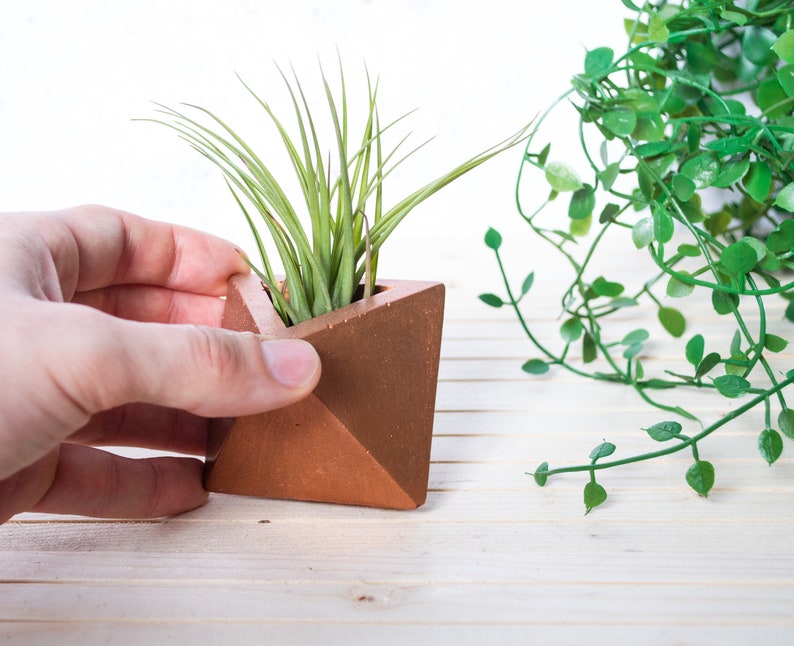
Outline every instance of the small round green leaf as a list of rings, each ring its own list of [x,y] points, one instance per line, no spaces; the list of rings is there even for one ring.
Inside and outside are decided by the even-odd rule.
[[[648,31],[648,35],[651,40],[658,43],[664,43],[669,39],[670,33],[663,18],[657,14],[655,14],[650,17]]]
[[[663,207],[660,206],[653,209],[654,238],[661,243],[667,243],[672,239],[675,230],[673,216]]]
[[[766,162],[762,161],[752,162],[747,173],[743,179],[743,184],[747,192],[753,200],[759,203],[764,203],[768,197],[772,183],[772,176],[770,168]]]
[[[794,96],[794,63],[780,68],[777,72],[778,81],[787,96],[790,97]]]
[[[794,63],[794,29],[789,29],[779,36],[776,41],[772,44],[771,49],[784,61],[788,63]]]
[[[569,219],[569,231],[572,236],[584,237],[588,234],[592,225],[592,216],[587,216],[586,218],[580,219]]]
[[[769,253],[760,261],[760,268],[766,272],[777,272],[782,268],[783,264],[782,259],[771,253]],[[768,273],[763,277],[771,287],[776,288],[780,286],[780,282],[773,276]],[[789,307],[791,307],[791,302],[789,302]],[[786,315],[788,318],[788,313]]]
[[[760,434],[758,440],[758,448],[761,455],[767,462],[770,466],[779,458],[783,451],[783,441],[780,433],[773,429],[765,429]]]
[[[781,352],[786,349],[789,341],[777,335],[768,333],[765,335],[764,346],[768,351],[775,353]]]
[[[579,220],[587,218],[591,216],[596,204],[595,192],[592,186],[585,184],[582,188],[578,189],[573,192],[569,206],[568,213],[569,217],[574,220]]]
[[[658,442],[664,442],[678,437],[682,430],[682,426],[680,423],[673,421],[665,421],[656,424],[646,429],[644,429],[652,439]]]
[[[604,207],[599,215],[599,223],[603,224],[614,221],[615,217],[620,213],[620,207],[613,203],[608,203]]]
[[[608,74],[614,58],[614,51],[606,46],[587,51],[585,59],[585,75],[591,79],[595,80],[599,80]]]
[[[500,233],[493,228],[489,228],[485,235],[484,239],[486,246],[494,250],[498,250],[502,243],[502,237]]]
[[[668,281],[666,288],[667,295],[674,298],[680,298],[688,296],[694,291],[695,285],[687,282],[683,282],[674,276],[671,276]],[[690,275],[685,271],[680,271],[679,274],[683,277]]]
[[[730,398],[737,398],[742,396],[747,393],[751,386],[750,382],[742,376],[727,374],[718,377],[713,380],[714,385],[719,393],[725,397]]]
[[[665,131],[665,121],[658,112],[638,112],[637,125],[632,135],[636,140],[651,142],[658,142],[664,137]]]
[[[713,486],[715,481],[715,473],[713,465],[706,461],[699,460],[690,466],[686,473],[686,480],[690,487],[703,497],[707,497],[709,492]]]
[[[563,322],[560,328],[560,332],[561,336],[566,343],[571,343],[577,341],[581,336],[584,330],[584,327],[578,318],[570,318]]]
[[[586,513],[588,513],[594,508],[604,503],[607,499],[607,492],[601,485],[593,481],[589,481],[584,488],[583,496],[586,509]]]
[[[613,134],[619,137],[625,137],[631,135],[637,124],[637,114],[632,110],[625,108],[617,108],[604,113],[602,120],[604,127]]]
[[[653,160],[648,165],[652,175],[651,180],[654,181],[656,177],[666,177],[670,174],[678,160],[677,154],[671,152]]]
[[[494,294],[490,293],[479,294],[479,299],[485,304],[495,308],[501,308],[504,304],[503,300],[498,296]]]
[[[725,369],[726,375],[730,375],[734,376],[743,377],[746,372],[748,365],[748,357],[746,352],[737,352],[731,354],[730,358],[725,363]]]
[[[550,186],[557,192],[564,192],[575,191],[582,187],[582,182],[575,170],[566,163],[557,161],[551,161],[545,167],[545,177]]]
[[[706,219],[706,227],[711,234],[717,236],[727,232],[731,224],[733,217],[732,213],[726,208],[723,208],[716,212],[710,213]]]
[[[789,438],[794,439],[794,410],[786,408],[781,411],[778,417],[778,425],[783,433]]]
[[[711,47],[694,39],[687,39],[685,43],[686,50],[687,68],[697,75],[707,75],[713,70],[715,57]]]
[[[617,163],[608,164],[603,171],[598,174],[598,177],[602,184],[604,189],[608,191],[611,189],[619,175],[620,171],[620,165]],[[618,205],[612,205],[616,207]]]
[[[745,29],[742,40],[742,45],[744,56],[750,61],[756,65],[765,65],[772,56],[772,46],[777,42],[777,36],[769,29],[765,27],[755,26],[750,26]]]
[[[696,245],[688,244],[684,243],[679,246],[677,251],[683,256],[690,257],[698,257],[701,253],[700,249]]]
[[[710,186],[716,179],[719,173],[719,161],[716,155],[712,153],[702,153],[684,163],[681,168],[681,173],[693,181],[697,188],[704,188]]]
[[[641,353],[643,349],[643,345],[640,343],[634,343],[626,347],[622,355],[626,359],[633,359]]]
[[[637,249],[641,249],[648,246],[652,242],[654,241],[654,220],[649,216],[638,221],[632,228],[632,241]]]
[[[528,374],[537,375],[545,374],[549,371],[549,367],[548,363],[540,359],[531,359],[522,364],[522,370]]]
[[[754,249],[757,261],[759,262],[765,259],[769,255],[766,245],[760,240],[752,236],[746,236],[740,240]]]
[[[682,313],[678,309],[667,307],[661,307],[658,311],[658,319],[668,333],[677,338],[682,336],[686,328],[686,321]]]
[[[716,187],[725,188],[734,185],[744,177],[750,168],[750,161],[747,155],[734,159],[732,159],[722,164],[718,175],[712,185]]]
[[[786,115],[790,112],[791,108],[790,104],[787,100],[787,95],[783,87],[777,78],[769,78],[760,83],[756,91],[756,101],[766,117],[770,119],[777,119]]]
[[[695,193],[696,189],[696,185],[692,179],[681,173],[674,175],[672,182],[672,187],[675,197],[679,200],[685,202],[689,201]]]
[[[737,275],[742,275],[751,271],[757,262],[758,258],[755,249],[749,244],[743,240],[740,240],[731,244],[722,251],[721,256],[722,267],[728,272]]]
[[[616,446],[612,443],[608,442],[604,442],[597,446],[590,452],[589,456],[591,460],[595,461],[602,458],[607,457],[615,452]]]
[[[621,344],[625,345],[629,345],[640,344],[649,339],[650,338],[650,334],[647,330],[640,328],[626,334],[621,341]]]
[[[699,379],[704,376],[720,363],[721,359],[720,354],[713,352],[705,356],[697,367],[695,378]]]
[[[774,205],[788,212],[794,212],[794,182],[791,182],[780,190],[775,200]]]
[[[688,362],[697,368],[700,364],[703,358],[705,343],[704,337],[700,334],[697,334],[691,338],[687,344],[685,350],[685,355]]]
[[[714,290],[711,294],[712,306],[716,313],[720,315],[726,315],[732,313],[739,304],[739,298],[737,294]]]
[[[787,253],[794,249],[794,220],[785,220],[767,235],[766,245],[769,250],[774,253]]]
[[[533,477],[536,483],[537,484],[542,487],[546,484],[548,477],[547,473],[548,471],[548,462],[543,462],[538,466],[533,475]]]
[[[616,297],[623,293],[625,288],[622,284],[615,282],[606,280],[604,277],[598,277],[593,281],[592,288],[596,295],[612,298]]]

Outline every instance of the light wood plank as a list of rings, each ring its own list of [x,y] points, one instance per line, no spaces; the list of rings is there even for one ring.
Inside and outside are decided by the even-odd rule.
[[[494,623],[528,625],[585,625],[601,624],[626,627],[656,625],[687,626],[770,626],[792,629],[794,618],[789,611],[794,598],[794,588],[762,583],[747,586],[740,596],[735,587],[687,582],[685,586],[636,582],[614,585],[584,583],[570,584],[511,585],[500,582],[492,585],[460,584],[405,585],[347,581],[340,583],[271,583],[253,586],[241,582],[211,586],[197,584],[185,586],[168,582],[139,585],[135,583],[73,585],[74,594],[64,594],[63,586],[48,583],[6,584],[0,618],[11,619],[26,615],[37,621],[99,621],[120,618],[115,607],[106,601],[124,591],[123,622],[160,621],[355,622],[378,624],[408,623],[441,625]],[[600,603],[591,603],[595,595]]]
[[[522,645],[535,642],[552,643],[558,646],[580,646],[584,644],[622,644],[628,633],[625,627],[601,624],[590,625],[510,624],[387,624],[327,622],[198,621],[144,623],[124,622],[9,622],[0,624],[0,635],[12,639],[14,644],[32,644],[37,646],[56,635],[60,646],[80,646],[97,643],[109,645],[176,643],[203,644],[234,643],[310,644],[314,643],[339,644],[378,644],[382,646],[403,646],[408,643],[455,644],[462,646],[478,646],[487,642],[511,645]],[[630,634],[646,646],[681,644],[716,645],[762,643],[769,646],[787,646],[790,642],[786,627],[754,626],[705,626],[701,625],[673,626],[658,623],[632,627]]]
[[[396,559],[385,543],[362,546],[356,551],[324,549],[322,555],[292,546],[293,536],[301,543],[309,539],[305,528],[294,524],[271,528],[263,534],[263,550],[232,552],[197,551],[176,555],[171,551],[130,553],[126,550],[92,550],[90,556],[76,551],[20,551],[15,559],[7,558],[0,565],[0,597],[11,593],[7,587],[25,584],[136,585],[165,584],[215,587],[238,584],[267,586],[286,583],[341,583],[355,579],[380,584],[420,585],[457,584],[510,585],[589,584],[620,585],[640,582],[644,585],[686,584],[736,586],[779,585],[783,593],[794,586],[794,557],[784,553],[758,551],[754,554],[731,551],[736,546],[718,546],[710,553],[646,550],[641,543],[633,551],[604,550],[595,559],[592,554],[556,549],[515,549],[505,537],[518,528],[485,531],[470,540],[464,537],[460,527],[442,526],[413,538],[412,542],[425,541],[425,548]],[[395,539],[400,548],[407,547],[405,536],[396,531]],[[377,534],[362,528],[362,537],[375,538]],[[519,531],[515,538],[523,538],[528,532]],[[341,547],[337,537],[332,547]],[[638,531],[637,539],[648,534]]]

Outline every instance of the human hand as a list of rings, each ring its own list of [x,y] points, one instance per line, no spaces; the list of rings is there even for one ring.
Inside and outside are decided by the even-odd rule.
[[[105,517],[143,518],[169,515],[201,505],[208,497],[201,485],[202,462],[193,458],[164,457],[130,460],[93,447],[102,446],[134,446],[190,454],[204,454],[208,417],[251,414],[284,406],[309,394],[319,380],[320,362],[311,345],[297,340],[265,341],[254,335],[219,329],[227,278],[249,269],[232,244],[194,230],[151,221],[104,207],[84,206],[57,212],[0,215],[0,487],[0,523],[25,510]]]

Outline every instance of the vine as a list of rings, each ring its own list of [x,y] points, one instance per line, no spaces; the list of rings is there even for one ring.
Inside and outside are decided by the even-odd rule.
[[[770,332],[767,311],[770,297],[789,299],[785,318],[794,321],[794,219],[794,59],[794,13],[789,0],[684,0],[679,4],[659,2],[637,6],[630,0],[621,1],[634,15],[626,23],[629,45],[619,57],[607,46],[587,51],[583,71],[572,79],[571,87],[540,116],[523,155],[516,186],[517,210],[532,232],[561,256],[573,277],[562,293],[559,338],[548,342],[535,333],[523,309],[535,277],[531,271],[517,292],[511,286],[501,252],[502,236],[492,227],[485,235],[485,245],[494,251],[506,295],[482,294],[479,299],[491,307],[510,307],[537,354],[522,365],[524,372],[540,376],[556,366],[581,377],[625,385],[665,418],[643,429],[652,440],[671,445],[664,449],[607,462],[617,447],[606,440],[593,449],[586,464],[552,468],[545,461],[531,474],[542,487],[552,475],[581,472],[590,474],[583,493],[587,513],[607,499],[607,492],[596,478],[596,472],[689,449],[694,457],[685,480],[699,494],[707,497],[715,482],[715,467],[699,455],[699,442],[758,406],[764,406],[765,424],[758,437],[758,451],[771,466],[783,452],[782,433],[794,440],[794,411],[788,407],[783,391],[794,382],[794,373],[773,366],[773,356],[786,348],[789,340]],[[651,307],[665,332],[683,341],[689,324],[681,308],[666,303],[692,296],[709,299],[714,315],[735,328],[729,347],[707,352],[704,334],[690,332],[682,351],[689,371],[665,370],[659,376],[647,376],[642,354],[652,334],[644,327],[616,336],[621,313],[633,307]],[[583,182],[573,163],[552,158],[552,143],[538,144],[547,118],[568,106],[576,110],[578,142],[590,180]],[[722,418],[707,424],[683,405],[662,401],[658,392],[684,388],[706,391],[728,399],[751,398]],[[643,252],[650,263],[638,286],[629,291],[626,284],[639,275],[640,267],[630,277],[594,275],[598,253],[615,253],[615,236],[622,232],[628,253]],[[567,195],[567,225],[561,227],[551,205]],[[541,177],[548,197],[530,209],[527,196],[538,195],[535,179]],[[778,408],[777,430],[771,424],[773,404]],[[697,432],[684,434],[684,424],[697,426]],[[607,370],[595,370],[596,358]],[[754,327],[746,311],[753,311]]]

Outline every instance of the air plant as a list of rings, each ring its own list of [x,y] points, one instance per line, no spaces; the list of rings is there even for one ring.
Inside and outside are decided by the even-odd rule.
[[[363,292],[365,298],[375,290],[379,252],[389,236],[411,210],[456,179],[525,139],[529,126],[456,167],[388,207],[384,203],[384,180],[427,142],[402,155],[408,134],[388,149],[384,140],[411,112],[382,126],[377,101],[378,85],[366,72],[367,99],[364,123],[355,139],[351,131],[345,78],[341,62],[339,66],[340,89],[336,96],[320,68],[334,143],[322,146],[319,125],[294,69],[291,80],[279,69],[294,108],[295,129],[291,132],[271,108],[247,83],[242,83],[280,135],[304,198],[301,209],[289,199],[281,181],[272,173],[268,164],[236,131],[211,110],[186,104],[184,112],[158,104],[157,112],[166,119],[151,119],[175,129],[198,151],[222,170],[226,181],[253,234],[263,267],[249,263],[267,288],[277,311],[286,324],[295,324],[345,306]],[[264,242],[266,235],[274,241],[284,278],[280,281]]]

